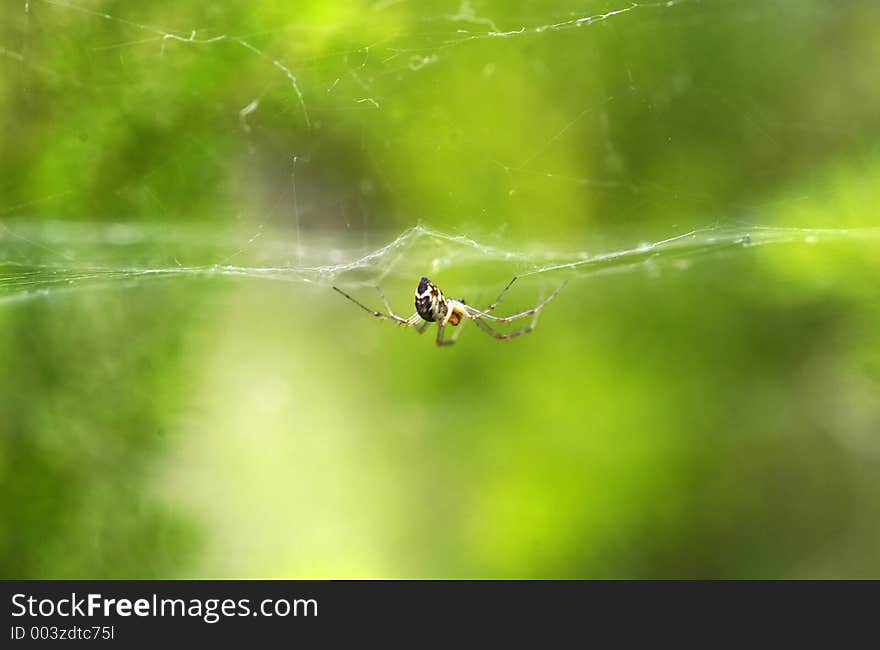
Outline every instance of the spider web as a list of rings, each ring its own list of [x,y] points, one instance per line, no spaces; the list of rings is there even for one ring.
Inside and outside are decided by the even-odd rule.
[[[158,88],[149,82],[151,69],[196,66],[228,58],[232,70],[247,70],[254,79],[229,82],[232,97],[218,100],[206,119],[252,156],[243,163],[248,177],[235,194],[234,212],[181,225],[170,180],[153,178],[174,166],[173,151],[141,180],[147,200],[132,201],[133,214],[112,212],[118,204],[98,205],[99,222],[83,197],[95,188],[62,178],[56,193],[33,196],[25,172],[0,187],[0,300],[8,302],[104,287],[135,287],[147,281],[189,278],[232,278],[357,287],[458,270],[469,273],[470,290],[486,275],[584,276],[664,269],[685,270],[693,259],[746,251],[750,248],[877,238],[871,215],[838,229],[840,219],[816,217],[830,191],[825,180],[812,178],[801,187],[745,192],[719,209],[710,193],[682,199],[692,185],[636,171],[626,160],[625,141],[651,115],[631,112],[645,101],[661,103],[690,89],[687,66],[659,87],[647,88],[632,61],[604,62],[626,86],[608,85],[576,94],[553,116],[536,115],[528,126],[539,134],[524,152],[500,135],[485,151],[465,136],[454,142],[426,141],[415,150],[440,152],[447,170],[463,155],[473,158],[472,168],[495,176],[506,202],[486,218],[474,216],[475,203],[460,186],[452,187],[450,205],[461,205],[461,216],[440,212],[387,219],[375,197],[380,184],[389,203],[414,192],[365,134],[360,149],[370,174],[356,170],[322,187],[338,152],[321,153],[338,135],[386,129],[385,144],[396,145],[393,112],[402,110],[396,99],[418,86],[416,97],[431,97],[424,77],[442,66],[462,66],[463,75],[488,81],[499,74],[500,58],[525,55],[539,47],[581,47],[590,43],[669,35],[727,24],[756,28],[833,9],[822,3],[673,0],[661,2],[564,2],[506,7],[468,0],[426,4],[421,12],[400,0],[380,0],[359,11],[325,17],[305,9],[302,21],[271,26],[234,11],[193,15],[213,26],[156,24],[156,17],[185,22],[187,15],[163,8],[125,8],[114,3],[33,0],[5,4],[0,61],[20,79],[10,95],[27,97],[32,85],[57,86],[84,99],[113,97],[119,88],[149,87],[146,96],[162,111],[161,98],[175,95],[164,75]],[[588,194],[600,202],[595,211],[619,206],[623,223],[635,212],[674,214],[677,224],[659,230],[637,222],[608,241],[604,219],[580,247],[553,243],[546,228],[523,227],[523,214],[560,190],[567,201]],[[804,123],[780,122],[755,100],[743,109],[743,121],[768,142],[797,130],[832,141],[824,115],[806,115]],[[571,164],[557,165],[584,136],[596,136],[603,161],[596,176],[571,176]],[[222,145],[181,134],[174,143],[205,148],[203,163],[225,182],[241,168],[227,166]],[[45,38],[59,38],[58,51],[87,52],[96,71],[94,81],[69,69],[45,47]],[[270,147],[265,136],[281,114],[295,132],[289,146]],[[794,201],[818,206],[801,224],[778,208]],[[715,86],[695,92],[710,106],[728,101]],[[528,83],[548,83],[539,53]],[[781,159],[770,160],[768,175],[778,181],[788,174]],[[96,187],[110,196],[131,190],[99,180]],[[786,50],[775,64],[785,71],[797,63],[794,54]],[[205,110],[212,95],[191,100],[196,109]],[[327,197],[340,189],[348,194],[339,201]],[[314,43],[322,39],[337,39],[339,46]],[[870,188],[873,172],[867,171],[862,184]],[[468,135],[482,138],[478,123]],[[406,131],[415,141],[425,133]],[[655,236],[633,238],[640,230]]]
[[[117,224],[106,226],[93,224],[43,223],[38,226],[25,222],[0,226],[0,303],[52,296],[56,293],[122,285],[132,287],[142,282],[180,278],[236,278],[317,285],[376,286],[388,281],[411,281],[425,274],[463,271],[478,279],[481,268],[500,268],[521,278],[564,275],[582,278],[613,273],[668,270],[685,271],[700,257],[746,252],[753,247],[788,245],[812,245],[833,241],[865,241],[880,238],[880,229],[815,229],[717,225],[611,251],[590,252],[584,251],[554,252],[538,244],[531,250],[509,250],[501,245],[484,243],[463,235],[447,234],[423,225],[412,227],[382,246],[368,250],[338,248],[324,241],[295,247],[279,236],[266,236],[262,229],[247,240],[245,247],[234,251],[235,240],[207,231],[189,229],[173,234],[162,228]],[[119,260],[154,256],[157,247],[175,259],[172,267],[142,263],[122,264]],[[210,264],[191,264],[181,261],[201,256],[221,260]],[[25,262],[36,252],[55,259],[42,263]],[[248,266],[233,261],[244,256],[263,263]],[[302,265],[284,264],[295,255],[310,262]],[[85,262],[78,250],[85,249]]]

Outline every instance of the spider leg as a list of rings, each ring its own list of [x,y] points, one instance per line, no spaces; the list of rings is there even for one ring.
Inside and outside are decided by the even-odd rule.
[[[522,328],[511,332],[503,333],[498,331],[491,327],[480,318],[473,318],[478,327],[488,334],[499,340],[508,340],[524,334],[530,333],[537,325],[540,314],[540,309],[535,309],[532,320],[528,327]],[[543,301],[543,289],[541,299]]]
[[[484,313],[490,312],[501,302],[505,295],[514,283],[518,278],[518,276],[514,276],[508,283],[497,297],[494,302],[489,305],[484,311]]]
[[[394,314],[390,309],[388,314],[373,310],[363,304],[342,290],[334,286],[333,289],[358,306],[375,317],[381,318],[392,321],[404,326],[411,327],[416,327],[422,318],[416,313],[408,319],[403,318]]]
[[[528,327],[513,331],[514,332],[502,333],[492,328],[481,320],[475,320],[475,322],[484,332],[497,339],[502,340],[508,340],[524,334],[530,333],[535,328],[536,322],[536,318]]]
[[[392,309],[384,293],[381,288],[377,285],[375,288],[382,300],[388,314],[397,319],[404,320],[395,314]]]
[[[444,332],[446,327],[447,326],[441,323],[438,323],[438,330],[436,342],[438,346],[442,347],[445,346],[451,346],[456,342],[459,332],[457,332],[449,339],[444,339]]]
[[[500,323],[508,323],[537,313],[547,304],[555,298],[567,283],[567,279],[548,297],[539,301],[535,307],[513,315],[505,317],[499,317],[493,316],[487,313],[489,311],[481,311],[472,307],[465,305],[464,308],[471,319],[484,319]]]
[[[454,344],[457,339],[461,334],[464,328],[464,323],[467,322],[463,320],[456,328],[454,332],[448,341],[448,345]]]
[[[401,324],[410,327],[416,327],[417,333],[422,334],[430,323],[425,321],[421,325],[417,325],[422,319],[418,313],[414,313],[410,318],[404,319],[394,313],[381,287],[377,285],[375,288],[379,294],[386,308],[388,314]]]

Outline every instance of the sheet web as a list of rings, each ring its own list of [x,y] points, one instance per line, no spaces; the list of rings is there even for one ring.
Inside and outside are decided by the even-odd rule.
[[[389,282],[415,283],[423,274],[470,273],[470,289],[479,288],[480,271],[491,268],[524,278],[588,277],[602,274],[688,270],[693,262],[705,257],[743,253],[754,247],[789,245],[814,245],[832,241],[880,239],[880,229],[807,229],[736,225],[717,225],[615,250],[601,251],[551,251],[540,245],[520,250],[506,248],[501,241],[487,243],[462,235],[444,233],[422,225],[412,227],[385,244],[372,249],[339,247],[339,238],[296,246],[289,241],[261,230],[246,238],[192,227],[171,231],[165,226],[14,222],[0,226],[0,303],[50,297],[54,294],[118,286],[135,287],[141,283],[179,278],[234,278],[325,286],[370,287]],[[189,259],[216,259],[209,264],[190,264]],[[297,256],[303,263],[296,266],[289,262]],[[167,264],[148,264],[159,259]]]
[[[822,243],[830,240],[877,238],[876,228],[784,228],[711,216],[698,228],[673,227],[646,242],[628,235],[623,244],[560,247],[540,240],[524,245],[497,233],[492,227],[452,228],[424,224],[392,231],[376,215],[340,216],[344,209],[314,204],[314,197],[302,196],[309,183],[297,175],[308,171],[309,159],[299,150],[291,150],[274,174],[285,178],[283,192],[275,187],[272,201],[284,204],[284,219],[256,210],[238,229],[201,221],[177,225],[119,214],[113,223],[93,221],[87,212],[65,221],[54,218],[54,205],[83,190],[75,187],[59,194],[27,196],[24,202],[0,199],[0,303],[50,297],[56,294],[185,278],[236,278],[328,286],[364,287],[390,281],[415,282],[421,275],[473,270],[470,289],[492,289],[479,286],[482,269],[554,281],[556,276],[588,276],[667,268],[686,271],[700,257],[743,253],[754,247]],[[174,65],[179,46],[200,57],[222,57],[226,47],[252,59],[264,91],[235,103],[235,126],[242,140],[251,135],[271,97],[282,97],[288,117],[310,134],[308,149],[320,149],[334,123],[358,121],[370,111],[390,111],[388,91],[417,81],[419,73],[470,44],[524,43],[550,35],[605,28],[640,16],[657,22],[653,30],[672,30],[678,25],[715,19],[713,12],[746,24],[761,17],[728,1],[671,0],[662,2],[563,2],[527,5],[502,14],[475,0],[456,1],[391,30],[360,46],[310,56],[308,45],[280,55],[278,43],[286,38],[306,41],[345,30],[372,36],[371,24],[404,0],[382,0],[364,5],[363,15],[345,24],[286,24],[267,29],[234,31],[217,27],[156,25],[136,17],[142,13],[118,3],[26,0],[15,11],[25,17],[20,46],[0,42],[0,55],[7,65],[47,79],[65,73],[42,68],[27,52],[27,21],[39,13],[59,13],[79,30],[110,23],[126,38],[83,42],[98,67],[113,60],[134,70],[133,85],[145,80],[151,65]],[[660,205],[680,189],[646,180],[634,173],[579,178],[556,172],[552,162],[555,145],[569,138],[589,118],[608,131],[608,117],[619,97],[608,93],[602,100],[570,111],[559,125],[540,124],[544,140],[514,161],[484,153],[484,164],[506,174],[514,198],[520,178],[585,187],[592,191],[640,196],[646,204]],[[339,229],[320,229],[321,215],[336,210],[334,217],[358,233],[338,236]],[[612,168],[619,157],[612,134],[606,134],[606,156]],[[448,146],[474,153],[465,141]],[[760,212],[757,201],[744,212]],[[759,109],[748,119],[761,121]],[[793,7],[792,3],[778,2],[780,9]],[[157,196],[157,205],[173,197]],[[221,159],[220,146],[210,156]],[[364,117],[362,129],[374,125]]]

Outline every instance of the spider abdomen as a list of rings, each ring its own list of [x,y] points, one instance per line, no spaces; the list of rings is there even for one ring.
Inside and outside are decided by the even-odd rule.
[[[415,307],[420,317],[426,321],[430,322],[441,321],[445,318],[448,310],[448,305],[439,288],[426,277],[422,277],[415,294]]]

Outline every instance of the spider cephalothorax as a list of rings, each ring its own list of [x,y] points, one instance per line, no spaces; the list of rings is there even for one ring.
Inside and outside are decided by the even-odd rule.
[[[541,309],[558,294],[565,284],[564,281],[548,298],[540,300],[536,306],[514,315],[505,317],[499,317],[489,314],[500,302],[517,278],[513,277],[495,301],[482,311],[466,304],[464,300],[444,297],[439,288],[426,277],[422,277],[415,293],[415,301],[416,313],[408,318],[402,318],[392,311],[384,294],[378,286],[376,288],[386,307],[387,313],[376,311],[364,305],[337,287],[332,288],[375,317],[384,318],[405,326],[415,328],[418,333],[423,333],[431,322],[438,323],[437,345],[442,346],[452,345],[456,339],[459,331],[449,339],[444,339],[444,329],[449,325],[458,325],[464,319],[470,319],[483,331],[499,340],[507,340],[532,331],[536,325]],[[505,333],[499,332],[484,321],[506,324],[532,315],[532,323],[526,327]]]

